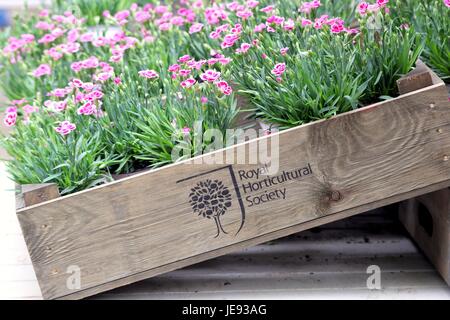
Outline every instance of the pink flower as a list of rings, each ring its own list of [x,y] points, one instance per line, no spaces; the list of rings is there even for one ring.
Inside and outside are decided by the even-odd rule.
[[[35,36],[31,34],[22,34],[21,37],[21,39],[25,41],[25,43],[31,43],[35,40]]]
[[[252,16],[253,16],[253,15],[252,11],[248,10],[243,10],[236,12],[236,16],[243,19],[243,20],[247,20],[248,19]]]
[[[87,69],[93,68],[97,68],[98,67],[100,62],[99,63],[99,59],[93,56],[83,61],[81,61],[81,64],[82,68]]]
[[[176,64],[172,64],[174,65],[169,66],[168,71],[171,72],[175,72],[179,71],[180,67],[180,65]]]
[[[128,10],[124,10],[124,11],[117,12],[114,17],[118,22],[121,22],[125,20],[130,16],[130,12]]]
[[[288,19],[283,25],[284,30],[289,31],[291,31],[295,29],[295,24],[294,20],[290,19]]]
[[[114,80],[114,82],[116,85],[120,85],[122,82],[120,77],[116,77]]]
[[[246,3],[247,7],[252,8],[254,8],[259,5],[259,1],[252,0],[248,0]]]
[[[50,48],[49,50],[45,50],[44,52],[45,54],[50,56],[55,61],[57,61],[63,57],[63,53],[59,51],[55,48]]]
[[[181,69],[179,72],[179,73],[182,77],[186,77],[190,75],[191,74],[191,70],[187,69]]]
[[[204,73],[200,75],[200,78],[204,81],[211,82],[215,82],[220,77],[221,73],[211,69],[209,70],[208,70]]]
[[[377,5],[381,8],[386,6],[389,2],[389,0],[377,0]]]
[[[91,115],[95,113],[96,113],[96,109],[97,109],[95,105],[92,101],[88,101],[88,102],[77,110],[77,113],[80,115]]]
[[[336,33],[336,34],[344,31],[344,26],[342,24],[338,23],[333,23],[331,26],[331,31],[332,33]]]
[[[267,26],[266,31],[270,33],[273,33],[277,31],[272,27],[270,26]]]
[[[303,18],[301,22],[301,25],[304,27],[310,25],[314,24],[313,23],[311,20]]]
[[[247,43],[242,43],[240,48],[236,50],[236,53],[246,53],[252,46],[251,44]]]
[[[448,7],[450,8],[450,0],[444,0],[444,4]]]
[[[201,103],[203,104],[207,104],[208,102],[208,98],[204,96],[202,96],[201,99]]]
[[[85,82],[87,83],[84,83],[82,87],[86,92],[90,92],[91,91],[95,88],[94,84],[90,82]]]
[[[183,134],[186,136],[188,136],[190,133],[191,129],[188,127],[184,127],[182,130]]]
[[[188,78],[190,79],[187,79],[183,81],[182,81],[180,85],[184,88],[187,89],[193,86],[196,82],[196,80],[192,78]]]
[[[156,71],[152,70],[143,70],[138,72],[139,76],[149,79],[154,79],[159,77],[159,75]]]
[[[189,55],[185,55],[181,57],[177,60],[179,61],[177,62],[184,63],[188,61],[192,59],[191,58]]]
[[[286,64],[284,63],[278,63],[278,65],[277,63],[272,71],[271,71],[273,75],[278,76],[280,76],[285,72],[286,68]]]
[[[219,89],[224,95],[231,95],[232,91],[233,91],[231,87],[226,81],[220,81],[216,83],[216,85]]]
[[[182,26],[185,22],[185,19],[184,18],[179,16],[177,16],[173,17],[170,21],[170,24],[178,26]]]
[[[172,26],[172,24],[168,22],[160,24],[158,28],[160,29],[158,30],[165,31],[169,30]]]
[[[38,108],[27,104],[28,105],[23,106],[23,108],[22,108],[24,112],[28,115],[30,114],[38,111]]]
[[[5,111],[7,113],[17,113],[17,107],[13,106],[8,107]]]
[[[203,26],[204,25],[200,23],[196,23],[192,25],[191,25],[189,29],[189,33],[191,34],[200,32],[202,30]]]
[[[273,24],[278,24],[278,25],[283,23],[285,19],[284,17],[281,17],[273,15],[274,16],[272,16],[268,18],[267,18],[266,22],[269,24],[275,23]]]
[[[57,88],[53,90],[49,93],[48,92],[47,96],[51,96],[55,97],[62,98],[71,93],[72,89],[73,88],[67,87],[69,88]]]
[[[36,77],[41,77],[45,75],[51,75],[52,69],[51,71],[51,67],[47,64],[41,64],[37,69],[33,71],[33,76]]]
[[[85,95],[85,99],[89,101],[99,100],[102,99],[104,95],[102,91],[98,90],[95,90],[89,93],[90,94]]]
[[[270,5],[265,7],[259,10],[262,12],[263,12],[267,13],[272,11],[276,8],[274,7],[276,6]]]
[[[35,26],[36,29],[45,30],[50,30],[54,28],[54,25],[52,24],[50,24],[44,21],[38,21]]]
[[[312,1],[303,3],[299,10],[299,12],[302,12],[308,14],[312,11],[310,10],[317,8],[321,6],[321,4],[319,0],[314,0]]]
[[[267,26],[263,23],[260,24],[256,26],[255,25],[254,32],[258,33],[264,31],[266,27]]]
[[[80,42],[84,43],[91,42],[94,40],[94,34],[90,32],[88,33],[82,34],[80,37]]]
[[[84,83],[79,79],[76,79],[76,78],[72,80],[70,84],[72,86],[76,88],[80,88],[82,87]]]
[[[76,129],[76,125],[75,124],[70,122],[71,121],[64,121],[60,123],[58,127],[55,128],[55,131],[63,136],[65,136]]]
[[[40,17],[48,17],[49,13],[49,10],[45,9],[44,9],[40,11],[38,15]]]
[[[220,38],[221,33],[216,30],[217,31],[212,31],[209,35],[210,38],[212,39],[216,39]]]
[[[145,11],[138,11],[137,13],[136,11],[135,17],[136,21],[140,23],[144,23],[146,21],[150,20],[151,16],[149,12]]]
[[[54,112],[60,112],[64,110],[67,106],[67,102],[65,101],[54,101],[48,100],[44,102],[44,106]]]
[[[113,75],[113,73],[109,72],[103,72],[93,76],[96,81],[104,82],[111,78]]]
[[[218,60],[221,65],[225,65],[229,64],[232,60],[231,58],[223,57],[219,58],[218,59]]]
[[[17,113],[15,112],[6,112],[5,116],[3,120],[4,124],[9,127],[14,126],[16,124],[17,118]]]
[[[363,1],[364,2],[359,3],[358,8],[358,10],[360,15],[365,15],[367,12],[369,4],[368,3]]]
[[[38,43],[43,44],[45,44],[50,43],[55,41],[57,37],[53,36],[55,35],[49,34],[45,34],[43,37],[38,40]]]
[[[289,49],[290,48],[286,47],[281,49],[280,50],[281,55],[285,56],[287,53]]]

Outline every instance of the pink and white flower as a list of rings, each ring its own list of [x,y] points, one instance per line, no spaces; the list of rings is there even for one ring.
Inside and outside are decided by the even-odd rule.
[[[154,79],[159,77],[159,74],[154,70],[143,70],[138,72],[139,76],[149,79]]]
[[[15,108],[14,110],[9,108],[8,108],[4,118],[3,121],[6,126],[10,127],[15,125],[17,120],[17,112]]]
[[[89,101],[77,110],[77,114],[82,115],[91,115],[95,113],[97,109],[95,105],[92,101]]]
[[[41,77],[45,75],[51,75],[52,71],[51,67],[47,64],[41,64],[38,68],[33,71],[33,76],[39,78],[37,77]]]
[[[74,123],[70,123],[72,122],[66,120],[66,121],[61,122],[58,127],[55,128],[55,131],[63,136],[65,136],[76,129],[76,125]]]
[[[180,85],[184,88],[187,89],[192,87],[197,81],[195,79],[191,78],[190,78],[188,79],[187,79],[183,81],[182,81]]]
[[[277,63],[273,69],[272,69],[271,73],[276,76],[281,76],[286,70],[286,64],[284,63]]]
[[[189,29],[189,33],[192,34],[197,33],[201,31],[203,27],[203,24],[201,23],[196,23],[192,25],[191,25]]]
[[[184,63],[192,59],[189,55],[185,55],[181,57],[177,60],[179,61],[177,62]]]
[[[215,83],[218,89],[225,95],[231,95],[231,94],[233,91],[231,86],[225,81],[220,81]]]
[[[221,73],[216,71],[212,69],[210,69],[204,72],[204,73],[200,75],[200,77],[203,81],[210,82],[214,82],[220,78]]]

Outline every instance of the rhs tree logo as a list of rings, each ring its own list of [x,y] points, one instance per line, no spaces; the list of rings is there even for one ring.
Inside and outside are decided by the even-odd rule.
[[[228,208],[232,206],[231,194],[228,188],[224,185],[222,181],[206,179],[208,180],[199,182],[195,187],[191,189],[191,193],[189,194],[190,204],[194,212],[203,217],[209,219],[214,219],[216,225],[217,231],[215,238],[219,236],[221,232],[227,234],[222,225],[220,219],[226,212]]]
[[[214,238],[217,238],[221,233],[226,234],[233,233],[236,237],[244,226],[246,218],[246,212],[232,164],[204,172],[178,180],[176,183],[187,183],[194,179],[198,179],[195,185],[190,185],[188,198],[191,208],[197,215],[214,221],[216,226],[217,232]],[[233,204],[235,199],[239,209],[240,217],[240,225],[234,223],[227,228],[227,231],[224,230],[221,220],[228,210],[229,214],[225,219],[229,219],[236,222],[238,212]],[[221,172],[221,179],[206,178],[206,176],[219,173]],[[227,186],[224,182],[226,178],[223,174],[227,172],[231,183]]]

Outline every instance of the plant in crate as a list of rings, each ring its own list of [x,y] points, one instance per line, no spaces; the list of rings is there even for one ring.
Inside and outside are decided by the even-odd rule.
[[[233,68],[234,80],[239,86],[240,92],[249,96],[253,102],[255,115],[269,122],[278,124],[282,127],[290,127],[311,121],[325,118],[354,109],[364,104],[396,93],[396,81],[399,77],[412,69],[423,47],[419,36],[411,29],[406,30],[396,26],[385,13],[379,9],[374,13],[362,13],[359,29],[345,27],[343,19],[322,16],[313,21],[307,18],[302,18],[301,23],[293,28],[286,28],[283,19],[277,20],[270,15],[266,16],[270,27],[252,29],[247,27],[242,35],[237,36],[245,40],[233,56]],[[366,18],[377,14],[381,21],[380,29],[369,27]]]

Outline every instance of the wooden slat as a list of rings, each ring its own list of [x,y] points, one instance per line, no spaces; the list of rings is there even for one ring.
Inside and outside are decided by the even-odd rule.
[[[311,165],[312,173],[299,180],[289,181],[280,186],[286,191],[286,199],[273,201],[262,205],[250,206],[245,197],[261,193],[246,194],[242,185],[257,180],[240,181],[239,170],[257,170],[261,165],[233,165],[230,171],[222,165],[201,165],[182,163],[139,175],[22,210],[18,214],[44,297],[49,298],[80,298],[143,279],[246,247],[270,240],[374,208],[450,185],[450,112],[445,85],[439,84],[384,102],[341,115],[326,121],[320,121],[292,129],[245,144],[253,146],[259,141],[277,136],[280,142],[280,173]],[[192,187],[207,178],[221,180],[232,192],[232,205],[221,219],[223,227],[229,233],[215,237],[217,230],[213,220],[203,218],[192,211],[188,197]],[[81,290],[71,290],[66,287],[67,268],[73,264],[81,268]],[[229,148],[235,154],[240,146]],[[281,188],[273,187],[262,190],[273,191]],[[232,180],[231,171],[236,175],[236,183]],[[237,197],[236,184],[242,197]],[[207,174],[190,179],[197,174]],[[245,221],[242,215],[245,208]]]
[[[398,89],[400,94],[404,94],[412,92],[420,89],[426,87],[442,82],[423,62],[419,60],[416,64],[416,68],[408,74],[404,76],[400,79],[397,82]]]
[[[59,198],[60,194],[57,185],[53,183],[48,183],[44,184],[30,184],[21,186],[21,193],[16,196],[16,210],[26,207],[30,206],[54,199]]]
[[[438,191],[431,193],[406,201],[400,205],[400,212],[399,217],[405,227],[419,246],[433,263],[446,282],[450,285],[450,189],[445,188]]]

